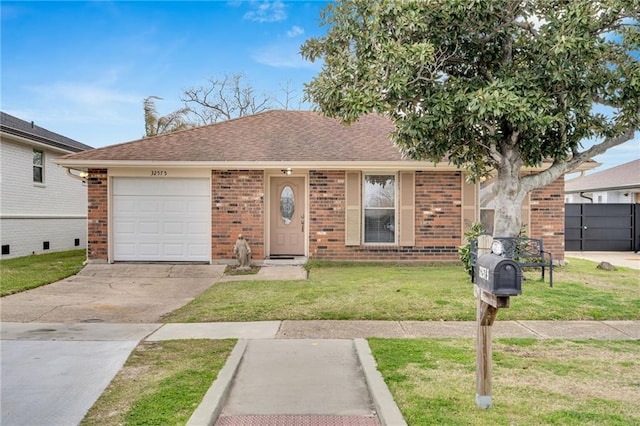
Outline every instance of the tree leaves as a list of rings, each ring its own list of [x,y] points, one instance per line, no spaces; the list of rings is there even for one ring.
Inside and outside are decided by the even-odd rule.
[[[481,176],[498,166],[496,152],[507,146],[516,149],[526,165],[537,165],[547,158],[563,161],[570,157],[583,139],[620,136],[631,126],[638,126],[638,106],[640,95],[640,75],[638,69],[638,0],[523,1],[465,0],[419,2],[384,0],[373,2],[362,0],[347,0],[330,4],[323,15],[323,23],[329,26],[326,36],[306,41],[301,53],[310,60],[324,59],[323,71],[306,87],[307,96],[327,115],[353,123],[360,115],[376,111],[388,113],[397,123],[396,142],[408,157],[440,160],[446,156],[455,164],[464,166]],[[603,115],[593,108],[595,102],[602,102],[613,107],[612,114]]]

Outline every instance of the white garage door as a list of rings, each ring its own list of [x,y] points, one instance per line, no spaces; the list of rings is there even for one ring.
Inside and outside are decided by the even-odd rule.
[[[210,213],[210,179],[186,179],[113,178],[112,200],[114,255],[114,261],[210,261],[211,228]]]

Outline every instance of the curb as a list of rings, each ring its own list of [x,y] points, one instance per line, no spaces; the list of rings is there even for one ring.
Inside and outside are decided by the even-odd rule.
[[[206,393],[203,399],[186,424],[189,426],[201,426],[205,425],[212,426],[216,423],[231,388],[231,384],[235,376],[243,357],[247,347],[248,341],[243,339],[238,341],[226,362],[211,386]]]
[[[371,352],[369,345],[365,339],[359,338],[354,340],[354,344],[358,358],[364,373],[366,383],[371,397],[374,403],[379,420],[382,426],[408,426],[382,377],[381,373],[377,370],[375,361]]]

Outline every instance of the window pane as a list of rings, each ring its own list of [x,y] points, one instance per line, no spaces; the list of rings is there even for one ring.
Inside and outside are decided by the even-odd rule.
[[[484,231],[490,235],[493,235],[494,217],[494,209],[480,209],[480,221],[483,227]]]
[[[42,167],[37,166],[33,166],[33,181],[36,182],[42,183],[43,182],[42,175]]]
[[[281,218],[284,224],[290,224],[292,220],[294,214],[295,208],[295,203],[293,189],[289,186],[285,186],[282,190],[281,195],[280,206]]]
[[[392,209],[365,209],[365,243],[395,243],[395,211]]]
[[[395,176],[391,175],[367,175],[365,178],[365,207],[395,208]]]
[[[34,150],[33,153],[33,165],[36,166],[42,166],[43,164],[43,153],[40,151]]]
[[[485,232],[491,235],[493,235],[495,201],[495,195],[493,191],[495,183],[494,177],[480,182],[480,188],[479,190],[480,194],[479,198],[480,218],[480,222],[482,225]]]

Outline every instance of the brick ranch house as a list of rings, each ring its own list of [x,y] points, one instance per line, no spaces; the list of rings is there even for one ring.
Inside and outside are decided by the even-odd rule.
[[[274,110],[223,122],[65,156],[57,161],[64,167],[88,172],[88,260],[94,262],[146,261],[230,263],[238,234],[243,234],[251,247],[254,262],[281,256],[304,256],[316,259],[398,261],[449,261],[458,259],[457,249],[463,242],[463,233],[475,220],[491,221],[490,182],[467,184],[464,172],[449,164],[404,159],[389,137],[394,124],[383,116],[369,115],[348,127],[314,112]],[[564,182],[563,178],[529,195],[523,208],[523,219],[531,237],[544,238],[545,246],[558,261],[564,258]]]

